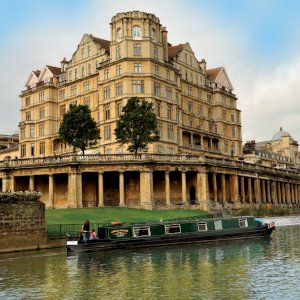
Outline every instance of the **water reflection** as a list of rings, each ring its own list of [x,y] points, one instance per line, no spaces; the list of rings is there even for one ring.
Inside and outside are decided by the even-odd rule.
[[[0,298],[11,299],[138,299],[278,299],[295,299],[300,298],[300,257],[299,226],[280,227],[275,231],[272,239],[256,239],[243,241],[217,242],[209,244],[201,244],[144,249],[83,254],[76,256],[66,256],[64,251],[33,252],[5,255],[0,255]]]

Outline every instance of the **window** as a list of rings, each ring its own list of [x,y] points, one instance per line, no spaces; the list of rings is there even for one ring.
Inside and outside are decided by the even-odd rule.
[[[168,69],[166,72],[166,79],[169,80],[170,80],[170,71]]]
[[[145,226],[141,227],[133,227],[133,235],[134,237],[147,236],[151,236],[150,227],[151,226]]]
[[[88,105],[86,106],[90,107],[90,97],[85,97],[84,100],[84,105]]]
[[[135,39],[141,39],[141,30],[139,26],[133,26],[132,29],[132,38]]]
[[[168,120],[171,120],[172,118],[172,106],[168,104],[167,107],[167,116]]]
[[[176,234],[181,233],[181,228],[179,224],[173,224],[171,225],[165,225],[165,234]]]
[[[198,90],[198,99],[201,100],[202,98],[202,91],[200,90]]]
[[[65,99],[65,89],[61,90],[59,92],[59,99],[61,100]]]
[[[173,125],[168,124],[168,138],[169,140],[173,140],[174,138],[174,129]]]
[[[84,59],[84,46],[81,50],[81,58]]]
[[[34,156],[35,152],[35,149],[34,144],[31,144],[31,156]]]
[[[198,231],[207,231],[207,223],[205,222],[199,222],[197,223],[198,229]]]
[[[40,102],[45,100],[45,93],[44,92],[40,92],[39,95],[39,100]]]
[[[29,137],[32,138],[34,137],[34,125],[31,125],[30,128],[30,133]]]
[[[30,105],[31,101],[30,102],[30,97],[31,96],[25,98],[25,105],[28,106]]]
[[[141,63],[134,63],[134,73],[141,73],[142,71],[142,67]]]
[[[63,117],[66,111],[66,105],[64,104],[62,105],[60,105],[60,117]]]
[[[109,104],[104,107],[105,113],[105,120],[109,120],[110,118],[110,105]]]
[[[160,84],[156,82],[154,82],[154,93],[156,96],[160,96]]]
[[[119,147],[117,148],[116,149],[116,154],[123,154],[124,152],[124,148],[123,147]]]
[[[155,67],[155,75],[159,76],[159,68],[156,64]]]
[[[248,227],[248,224],[247,219],[239,219],[239,227],[241,228]]]
[[[91,70],[91,64],[88,64],[88,75],[91,75],[92,71]]]
[[[159,154],[163,154],[164,150],[165,149],[161,146],[155,146],[155,152]]]
[[[89,91],[90,89],[90,81],[87,81],[83,83],[83,90],[85,91]]]
[[[154,50],[153,54],[154,52],[154,59],[158,59],[158,48],[155,47]]]
[[[110,140],[111,138],[111,125],[105,125],[104,128],[104,140]]]
[[[208,118],[211,119],[212,119],[212,111],[209,107],[208,112]]]
[[[155,41],[157,40],[156,30],[154,29],[152,29],[151,34],[152,40]]]
[[[44,136],[45,126],[44,124],[39,124],[39,135],[40,137]]]
[[[118,28],[116,32],[116,41],[119,42],[122,38],[122,32],[121,28]]]
[[[191,114],[193,111],[193,105],[192,101],[188,101],[188,110]]]
[[[121,50],[120,46],[116,46],[116,59],[120,59],[121,57]]]
[[[132,81],[132,90],[133,94],[144,93],[144,80],[136,80]]]
[[[166,98],[170,100],[172,100],[172,89],[170,87],[166,87]]]
[[[45,117],[45,107],[41,107],[39,110],[39,115],[40,119],[44,119]]]
[[[104,71],[104,79],[108,79],[109,77],[109,70],[107,69],[105,70]]]
[[[203,109],[201,104],[198,104],[198,114],[199,116],[203,116]]]
[[[77,92],[77,86],[75,85],[73,86],[71,86],[70,89],[70,94],[71,96],[75,96]]]
[[[163,137],[162,123],[161,122],[157,122],[157,128],[160,139],[161,138]]]
[[[91,47],[89,45],[87,49],[88,49],[88,57],[90,57]]]
[[[78,78],[77,69],[75,69],[75,76],[74,74],[75,78],[74,79],[76,80]]]
[[[193,121],[194,121],[193,117],[190,117],[188,118],[189,122],[189,126],[192,127],[193,127]]]
[[[116,96],[119,96],[123,94],[123,87],[122,82],[118,82],[120,83],[116,83]]]
[[[26,121],[30,121],[31,119],[31,111],[27,111],[26,114]]]
[[[236,137],[235,133],[235,129],[236,128],[232,127],[232,138],[235,138]]]
[[[25,139],[25,127],[21,127],[23,128],[20,128],[20,134],[21,140]]]
[[[207,102],[210,103],[211,103],[212,96],[209,94],[207,94]]]
[[[214,220],[215,230],[222,230],[223,228],[222,224],[222,220],[216,220],[215,222]]]
[[[25,157],[26,155],[26,145],[21,145],[21,157]]]
[[[214,133],[216,133],[217,135],[218,131],[218,124],[214,124]]]
[[[156,112],[157,116],[159,116],[160,118],[161,114],[161,106],[160,101],[156,101],[155,103],[156,107]]]
[[[226,121],[227,117],[226,119],[226,112],[225,108],[222,112],[222,116],[224,121]]]
[[[110,86],[106,86],[105,88],[104,86],[104,99],[109,99],[110,97]]]
[[[39,145],[39,153],[40,155],[44,155],[45,153],[45,142],[40,142]]]
[[[141,45],[139,44],[134,44],[133,48],[134,52],[133,55],[136,56],[141,56]]]
[[[121,75],[121,65],[117,65],[116,68],[116,75]]]
[[[224,96],[222,96],[222,103],[225,107],[226,103],[226,97]]]
[[[234,117],[234,112],[231,112],[231,120],[233,123],[235,118]]]
[[[168,154],[172,155],[175,154],[175,149],[171,148],[168,148]]]
[[[69,79],[71,82],[72,78],[72,71],[70,69],[69,74]]]
[[[85,75],[85,69],[86,68],[82,67],[82,77],[86,76]]]
[[[124,104],[120,101],[121,102],[117,102],[116,105],[116,113],[117,117],[120,117],[122,113],[123,105]]]
[[[193,91],[192,87],[187,87],[187,94],[191,96],[192,96],[193,92]]]

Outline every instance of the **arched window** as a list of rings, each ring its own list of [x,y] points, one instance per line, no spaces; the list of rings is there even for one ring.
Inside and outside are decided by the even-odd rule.
[[[133,26],[132,29],[132,38],[135,39],[140,39],[141,37],[141,30],[139,26]]]
[[[122,38],[122,32],[121,28],[118,28],[116,32],[116,41],[119,42]]]

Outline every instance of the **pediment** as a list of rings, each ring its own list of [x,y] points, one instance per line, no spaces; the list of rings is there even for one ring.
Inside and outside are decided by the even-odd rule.
[[[222,87],[223,86],[227,89],[233,91],[233,87],[229,78],[225,69],[225,68],[222,67],[220,71],[215,80],[216,83]]]
[[[47,66],[45,67],[44,68],[39,77],[39,81],[45,81],[45,80],[53,77],[53,73],[47,68]]]
[[[31,84],[36,84],[39,80],[38,81],[38,76],[40,73],[40,71],[31,71],[30,74],[29,74],[24,86],[27,87],[33,85]]]

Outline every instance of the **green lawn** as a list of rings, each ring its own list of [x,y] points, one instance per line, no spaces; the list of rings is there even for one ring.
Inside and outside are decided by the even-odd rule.
[[[81,224],[87,219],[92,223],[108,223],[113,221],[126,222],[136,222],[153,221],[157,221],[161,219],[171,219],[176,218],[189,217],[201,215],[206,215],[207,212],[196,210],[175,209],[173,210],[148,210],[128,208],[110,207],[105,208],[87,208],[65,209],[46,209],[46,225],[65,224]]]

